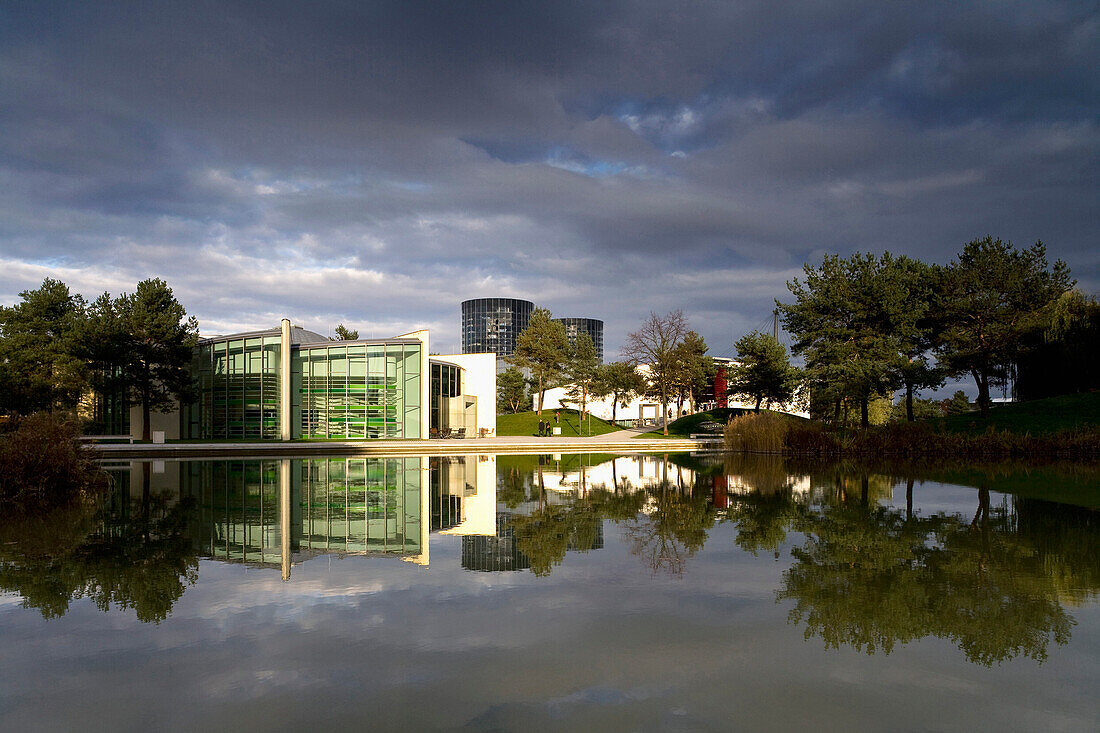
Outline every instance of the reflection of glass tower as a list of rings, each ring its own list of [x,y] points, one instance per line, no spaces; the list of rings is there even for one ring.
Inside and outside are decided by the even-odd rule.
[[[470,535],[462,537],[462,567],[467,570],[478,571],[516,571],[530,568],[530,560],[518,550],[512,529],[510,512],[497,512],[496,518],[497,532],[496,536],[484,536]]]
[[[528,327],[534,307],[533,302],[510,298],[483,298],[464,301],[461,305],[462,313],[462,354],[493,352],[497,354],[499,365],[504,358],[514,355],[517,335]]]
[[[603,320],[577,317],[566,317],[555,319],[565,326],[567,336],[571,344],[575,344],[576,340],[580,333],[588,333],[595,347],[599,361],[603,364],[604,356],[603,329]]]

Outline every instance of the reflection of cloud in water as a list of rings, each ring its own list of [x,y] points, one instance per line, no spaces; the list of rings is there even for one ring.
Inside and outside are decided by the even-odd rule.
[[[924,644],[917,638],[888,658],[858,654],[849,646],[833,652],[803,641],[802,628],[787,625],[786,602],[776,605],[774,593],[794,561],[785,542],[781,559],[740,551],[732,508],[743,507],[759,523],[776,508],[798,512],[810,500],[794,492],[730,493],[728,510],[714,505],[714,474],[703,464],[680,472],[688,490],[673,489],[676,511],[696,509],[691,490],[716,520],[680,576],[652,575],[619,531],[607,530],[603,550],[584,556],[572,555],[546,578],[527,573],[459,573],[462,538],[435,533],[430,538],[432,565],[420,568],[387,556],[322,555],[296,564],[290,583],[282,582],[277,568],[204,560],[198,578],[159,626],[138,624],[127,614],[101,614],[88,603],[74,603],[63,623],[46,622],[20,609],[5,605],[5,689],[0,692],[0,721],[66,729],[81,723],[72,699],[96,699],[99,712],[90,727],[147,728],[150,708],[164,709],[156,727],[192,730],[247,719],[250,726],[278,728],[313,724],[320,704],[330,727],[350,727],[368,718],[376,729],[492,728],[511,729],[725,729],[732,717],[744,728],[801,728],[825,718],[867,728],[904,720],[906,727],[939,728],[945,719],[968,728],[1045,726],[1055,705],[1067,728],[1088,729],[1096,714],[1095,700],[1076,693],[1100,673],[1100,652],[1092,632],[1052,651],[1040,675],[1019,660],[982,677],[951,642]],[[1046,532],[1069,519],[1044,506],[1023,504],[1021,532]],[[842,499],[832,499],[827,478],[815,475],[813,501],[861,502],[858,475]],[[1088,526],[1065,540],[1083,548],[1063,566],[1080,571],[1088,562]],[[942,488],[970,499],[963,521],[971,521],[975,491]],[[762,485],[771,469],[740,471]],[[1097,610],[1090,605],[1080,619],[1095,629]],[[588,501],[595,505],[602,492],[589,486]],[[49,632],[50,653],[43,653],[43,628]],[[560,506],[569,508],[571,496],[559,495]],[[936,694],[935,707],[920,692]],[[17,667],[31,674],[6,674]]]

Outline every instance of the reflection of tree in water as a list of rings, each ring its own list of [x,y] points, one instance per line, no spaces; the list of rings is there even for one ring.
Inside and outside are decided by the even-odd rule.
[[[761,551],[772,552],[778,557],[780,545],[786,540],[787,530],[795,518],[797,507],[792,485],[792,478],[783,456],[757,456],[742,454],[731,454],[725,457],[723,464],[723,475],[738,482],[743,490],[730,501],[725,518],[737,526],[737,546],[755,555]]]
[[[500,460],[500,470],[497,487],[497,495],[498,501],[505,503],[508,507],[513,509],[523,502],[527,501],[532,487],[531,472],[516,465],[506,465],[504,460]]]
[[[129,517],[115,516],[102,509],[79,505],[61,507],[35,516],[7,516],[0,523],[0,589],[21,594],[24,606],[39,609],[44,618],[56,618],[66,614],[71,600],[87,596],[104,612],[111,606],[134,609],[138,620],[158,622],[166,618],[186,587],[197,579],[197,560],[185,530],[190,506],[183,504],[169,505],[145,495],[140,513]]]
[[[989,665],[1022,655],[1042,662],[1050,639],[1064,645],[1075,620],[1062,608],[1059,584],[1049,571],[1053,559],[1031,535],[1017,531],[1017,516],[1006,505],[990,506],[989,491],[981,489],[973,519],[939,513],[924,518],[910,512],[853,500],[850,493],[841,490],[799,507],[790,528],[807,536],[804,545],[791,550],[796,563],[786,571],[778,598],[795,601],[790,621],[806,623],[806,636],[820,636],[830,648],[849,645],[870,653],[926,636],[950,639],[974,662]]]
[[[631,541],[633,553],[641,558],[655,573],[662,570],[674,575],[682,574],[686,560],[704,546],[709,530],[714,524],[716,515],[709,490],[698,490],[695,473],[686,478],[678,466],[670,479],[667,469],[661,481],[644,489],[648,507],[644,514],[638,514],[624,523],[625,534]]]
[[[548,576],[553,567],[561,563],[568,548],[583,552],[591,550],[600,534],[601,516],[585,494],[564,504],[552,504],[548,501],[543,469],[539,466],[536,483],[533,487],[537,504],[534,510],[526,514],[513,514],[511,521],[517,549],[529,559],[531,570],[538,576]]]

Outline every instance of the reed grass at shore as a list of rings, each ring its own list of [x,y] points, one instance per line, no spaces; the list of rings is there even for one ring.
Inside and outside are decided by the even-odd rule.
[[[863,429],[833,429],[819,423],[791,419],[775,413],[764,412],[737,417],[728,422],[724,431],[725,445],[728,450],[739,452],[781,453],[806,456],[875,458],[889,456],[906,458],[929,457],[992,458],[1009,457],[1013,458],[1042,457],[1077,459],[1100,459],[1100,428],[1085,425],[1036,435],[992,428],[984,432],[949,432],[928,423],[897,423]]]

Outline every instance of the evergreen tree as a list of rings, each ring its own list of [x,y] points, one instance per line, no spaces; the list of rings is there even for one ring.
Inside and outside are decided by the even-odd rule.
[[[87,383],[87,376],[83,362],[74,353],[77,330],[84,313],[84,302],[81,296],[70,293],[68,286],[60,281],[47,278],[38,289],[20,292],[22,301],[13,306],[0,308],[0,364],[4,364],[3,387],[0,391],[0,410],[12,413],[25,414],[58,408],[75,408]]]
[[[349,329],[342,323],[337,325],[334,330],[336,338],[330,339],[336,341],[353,341],[359,339],[359,333],[357,330]]]
[[[682,415],[684,402],[694,407],[695,396],[706,390],[708,383],[717,372],[712,359],[706,355],[708,348],[703,337],[693,330],[689,330],[677,350],[677,365],[674,385],[677,402],[677,416]]]
[[[938,341],[938,355],[953,375],[971,374],[978,387],[978,404],[983,417],[988,417],[990,404],[990,382],[1003,377],[1020,353],[1024,335],[1043,321],[1043,311],[1074,286],[1067,265],[1059,259],[1050,265],[1047,260],[1045,246],[1040,242],[1025,250],[1018,250],[1011,243],[987,237],[969,242],[944,274],[941,312],[942,326]]]
[[[130,340],[126,377],[131,389],[131,400],[142,407],[143,427],[142,440],[150,440],[150,414],[152,410],[162,410],[188,398],[192,387],[189,366],[193,348],[198,336],[197,320],[193,317],[188,318],[182,305],[177,301],[168,285],[158,278],[139,282],[135,293],[119,300],[119,307],[127,324]]]
[[[566,393],[569,399],[578,405],[580,415],[580,419],[584,420],[587,404],[592,396],[600,365],[599,357],[589,334],[582,331],[577,337],[571,351],[564,375],[569,383]]]
[[[498,411],[502,412],[509,408],[515,415],[524,405],[528,404],[527,381],[522,372],[515,367],[511,367],[497,376],[497,393]]]
[[[966,394],[963,390],[957,390],[950,399],[944,400],[941,404],[944,411],[948,414],[962,414],[970,411],[972,406],[970,401]]]
[[[612,400],[612,423],[617,420],[617,410],[619,406],[625,407],[636,397],[644,393],[646,389],[646,381],[634,365],[628,362],[614,362],[599,366],[594,383],[593,392],[596,396],[603,397],[610,396]]]
[[[550,310],[542,308],[534,308],[528,327],[517,336],[515,353],[510,361],[514,366],[527,371],[538,396],[537,409],[540,416],[543,408],[545,391],[560,379],[568,361],[571,350],[564,325],[559,321],[553,320]]]
[[[121,410],[129,407],[128,363],[132,355],[129,325],[126,315],[127,302],[125,298],[113,299],[106,291],[90,304],[79,326],[75,353],[87,364],[88,382],[95,395],[94,418],[94,432],[110,432],[119,425],[110,425],[107,407],[112,401]]]
[[[755,331],[742,337],[735,345],[739,361],[732,369],[729,378],[729,390],[733,393],[754,400],[754,409],[758,412],[762,401],[784,403],[792,399],[799,377],[798,370],[791,366],[785,347],[770,335]]]
[[[894,258],[887,252],[880,257],[858,253],[847,259],[834,255],[826,256],[820,268],[804,267],[805,281],[794,280],[787,285],[797,300],[791,304],[778,304],[784,315],[785,326],[795,339],[794,353],[805,355],[808,376],[821,395],[827,395],[835,404],[834,419],[838,418],[843,399],[850,396],[860,403],[862,426],[868,426],[868,403],[872,396],[890,392],[899,384],[898,362],[905,345],[896,325],[907,306],[908,294],[898,281]]]
[[[930,361],[930,353],[935,344],[939,330],[939,301],[942,269],[902,256],[888,263],[888,277],[892,278],[895,287],[904,293],[904,298],[893,302],[900,306],[890,313],[890,331],[899,338],[899,350],[897,369],[900,383],[905,389],[906,421],[915,420],[914,401],[916,393],[923,388],[936,388],[943,384],[945,375],[943,369]]]

